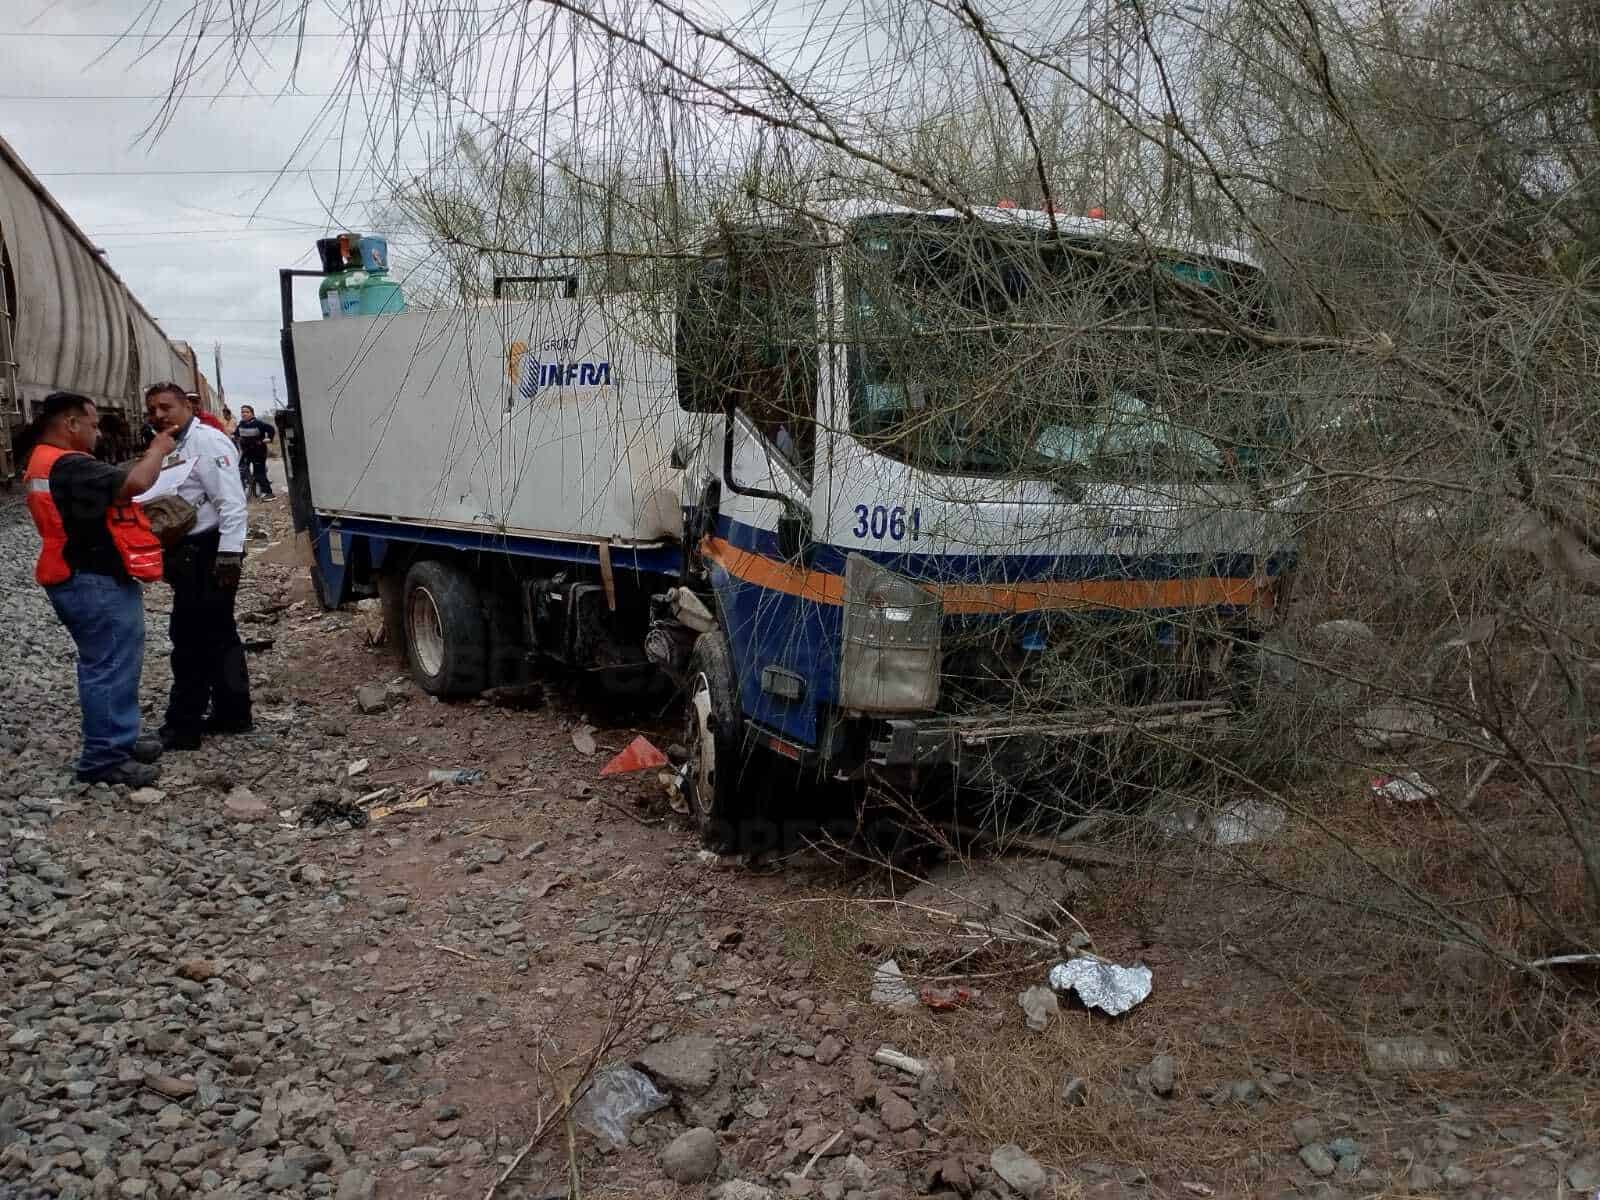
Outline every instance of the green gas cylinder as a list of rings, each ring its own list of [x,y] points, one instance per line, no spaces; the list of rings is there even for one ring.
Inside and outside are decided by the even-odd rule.
[[[369,236],[360,238],[358,244],[365,279],[361,286],[359,311],[362,316],[390,315],[403,312],[405,307],[401,286],[388,277],[387,246],[383,238]]]

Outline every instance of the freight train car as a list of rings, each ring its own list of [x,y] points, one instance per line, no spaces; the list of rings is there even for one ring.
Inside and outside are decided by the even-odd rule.
[[[118,460],[134,451],[142,423],[142,388],[156,381],[173,380],[206,398],[213,393],[193,357],[170,340],[104,259],[103,253],[0,137],[0,481],[8,481],[22,468],[16,440],[31,417],[34,405],[54,390],[74,391],[93,398],[102,415],[102,455]]]

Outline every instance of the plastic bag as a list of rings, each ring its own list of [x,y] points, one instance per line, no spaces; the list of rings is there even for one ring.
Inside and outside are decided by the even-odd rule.
[[[658,1090],[649,1078],[637,1070],[617,1064],[603,1068],[595,1074],[588,1089],[573,1109],[575,1122],[583,1129],[614,1149],[626,1145],[634,1122],[667,1106],[670,1102],[668,1097]]]
[[[484,770],[478,769],[462,768],[458,769],[434,769],[429,771],[428,778],[430,782],[469,785],[482,781],[485,776]]]

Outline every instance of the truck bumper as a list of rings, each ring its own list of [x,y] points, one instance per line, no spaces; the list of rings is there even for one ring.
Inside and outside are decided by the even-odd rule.
[[[962,760],[1003,750],[1015,751],[1077,738],[1103,738],[1134,733],[1209,734],[1225,731],[1237,710],[1230,704],[1203,701],[1178,701],[1133,708],[1084,709],[1057,715],[1047,720],[1023,718],[1003,713],[969,715],[958,717],[896,718],[880,722],[879,734],[870,741],[872,765],[882,768],[928,767],[960,764]]]

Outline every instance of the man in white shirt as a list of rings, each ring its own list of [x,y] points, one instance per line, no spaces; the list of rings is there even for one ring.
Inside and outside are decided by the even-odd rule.
[[[197,419],[193,403],[178,384],[160,383],[145,390],[146,413],[153,428],[170,433],[177,444],[162,470],[177,472],[176,494],[196,507],[197,519],[191,531],[178,545],[165,550],[165,577],[174,590],[170,625],[173,683],[160,739],[167,750],[194,750],[204,734],[247,733],[253,726],[247,665],[234,614],[247,526],[247,508],[234,445],[227,435]]]

